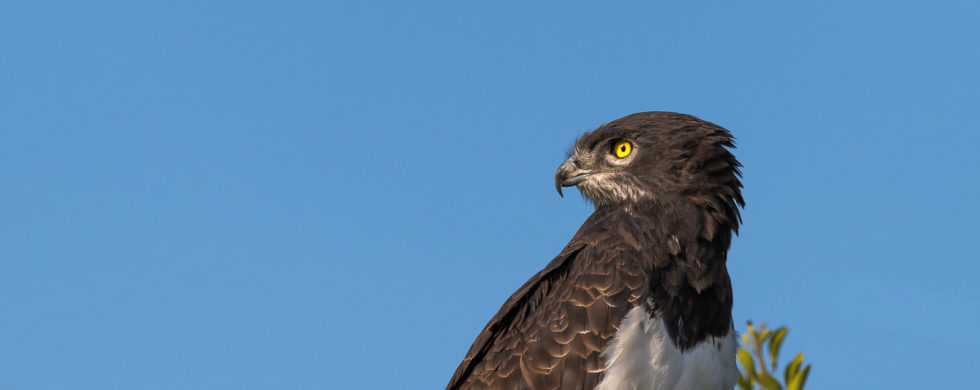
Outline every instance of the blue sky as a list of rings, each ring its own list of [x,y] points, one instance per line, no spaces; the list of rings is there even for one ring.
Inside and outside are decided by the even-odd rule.
[[[980,382],[977,232],[980,215],[980,134],[975,117],[980,110],[980,5],[976,2],[739,2],[493,3],[174,2],[160,3],[7,1],[0,5],[0,337],[0,389],[427,389],[443,387],[475,336],[508,295],[556,254],[592,210],[577,194],[560,199],[554,191],[553,174],[576,135],[637,110],[670,110],[693,114],[727,127],[738,137],[737,157],[745,164],[745,224],[729,255],[738,325],[749,319],[791,326],[784,354],[802,350],[813,365],[810,388],[966,388]]]

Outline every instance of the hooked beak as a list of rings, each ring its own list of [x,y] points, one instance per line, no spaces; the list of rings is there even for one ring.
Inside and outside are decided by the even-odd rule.
[[[559,195],[563,197],[562,187],[567,187],[574,186],[586,180],[593,171],[580,169],[572,158],[570,158],[563,163],[562,163],[557,172],[555,178],[555,186]]]

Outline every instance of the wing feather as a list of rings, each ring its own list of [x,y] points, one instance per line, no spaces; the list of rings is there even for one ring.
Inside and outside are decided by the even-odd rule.
[[[638,269],[643,262],[625,259],[639,255],[634,245],[621,239],[622,235],[609,232],[611,234],[589,234],[587,241],[578,235],[562,252],[511,296],[481,332],[447,386],[447,390],[466,389],[512,389],[545,390],[593,389],[601,380],[604,367],[600,354],[615,335],[619,323],[644,294],[647,286],[644,270]]]

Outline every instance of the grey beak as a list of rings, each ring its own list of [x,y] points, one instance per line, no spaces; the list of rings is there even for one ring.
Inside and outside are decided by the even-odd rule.
[[[562,187],[568,187],[576,185],[587,179],[591,171],[580,169],[572,158],[570,158],[564,162],[563,162],[556,173],[555,180],[555,187],[559,195],[563,197]]]

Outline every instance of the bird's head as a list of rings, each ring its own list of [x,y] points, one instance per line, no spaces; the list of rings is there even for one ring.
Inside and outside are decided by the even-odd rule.
[[[728,149],[734,148],[733,137],[724,128],[688,115],[668,112],[645,112],[627,116],[611,122],[581,136],[575,143],[568,158],[558,169],[555,179],[556,188],[561,195],[563,187],[577,186],[585,197],[597,207],[620,204],[633,204],[661,200],[688,199],[699,205],[732,217],[738,219],[738,206],[744,205],[741,193],[739,163]]]

